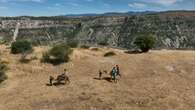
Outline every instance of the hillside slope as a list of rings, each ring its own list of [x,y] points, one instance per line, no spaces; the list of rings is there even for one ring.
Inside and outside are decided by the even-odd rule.
[[[18,23],[20,23],[20,27],[17,39],[27,39],[32,41],[35,45],[40,44],[49,44],[55,42],[68,42],[72,40],[78,41],[79,43],[93,45],[102,44],[117,47],[130,48],[134,48],[135,46],[133,43],[136,37],[140,34],[144,34],[151,33],[155,35],[157,39],[157,42],[154,48],[194,48],[195,46],[195,11],[169,11],[167,12],[146,13],[130,14],[117,14],[106,16],[106,14],[101,16],[95,16],[72,17],[74,18],[61,16],[57,17],[27,17],[5,18],[0,19],[0,39],[3,38],[8,40],[12,39],[15,28]]]
[[[98,51],[79,49],[75,49],[70,62],[66,64],[55,66],[48,64],[43,64],[39,61],[42,52],[47,50],[48,47],[36,47],[34,53],[30,56],[35,56],[39,59],[33,61],[28,64],[22,64],[18,62],[20,55],[11,55],[8,48],[4,45],[0,45],[1,60],[7,62],[10,69],[7,73],[9,78],[0,85],[0,110],[79,110],[153,110],[194,110],[195,104],[195,63],[195,51],[171,51],[165,50],[157,51],[153,51],[143,54],[127,54],[122,50],[103,48]],[[120,65],[122,76],[118,83],[113,83],[106,80],[97,80],[99,69],[109,70],[116,64]],[[56,76],[63,72],[64,67],[68,69],[68,74],[71,80],[71,83],[67,85],[53,86],[47,86],[49,75]],[[104,53],[111,50],[113,51],[118,55],[110,57],[103,57]],[[109,77],[109,74],[104,74],[103,77]]]

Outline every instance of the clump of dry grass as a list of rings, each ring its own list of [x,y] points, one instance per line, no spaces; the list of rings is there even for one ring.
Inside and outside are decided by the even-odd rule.
[[[112,51],[106,53],[105,52],[104,57],[108,57],[116,55],[116,53]]]
[[[126,54],[115,49],[105,48],[107,49],[99,48],[102,51],[95,52],[90,50],[76,49],[73,53],[73,57],[70,62],[60,65],[54,65],[42,63],[38,60],[33,61],[27,64],[18,63],[19,55],[11,55],[5,47],[0,46],[0,51],[2,51],[1,59],[9,62],[9,71],[5,73],[10,77],[0,88],[0,97],[5,100],[0,100],[0,108],[4,110],[21,110],[25,109],[32,110],[40,110],[44,109],[49,110],[91,110],[140,110],[140,109],[147,110],[171,110],[175,109],[190,110],[194,110],[194,94],[195,90],[193,88],[195,77],[194,61],[195,53],[194,51],[153,51],[149,54]],[[119,82],[115,84],[106,79],[111,77],[109,74],[103,74],[102,80],[97,80],[98,74],[98,70],[102,68],[109,71],[112,67],[114,63],[120,66],[121,73],[123,77],[119,78]],[[51,87],[46,85],[48,82],[48,78],[50,75],[55,77],[63,72],[65,67],[68,71],[67,75],[70,76],[71,84]],[[43,52],[45,52],[49,49],[45,47],[35,47],[34,53],[40,59]],[[111,51],[116,53],[118,57],[103,58],[105,53]],[[166,68],[164,68],[168,65],[175,66],[173,72]],[[183,81],[186,83],[181,83]]]
[[[92,47],[92,48],[89,49],[93,51],[98,51],[100,49],[96,47]]]
[[[7,79],[7,74],[6,76],[5,72],[7,69],[7,67],[5,63],[1,61],[1,58],[0,60],[0,83],[6,79]]]

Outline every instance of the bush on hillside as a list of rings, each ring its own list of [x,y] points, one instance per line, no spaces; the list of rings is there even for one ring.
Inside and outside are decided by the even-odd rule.
[[[80,48],[85,49],[89,49],[91,47],[87,45],[81,45]]]
[[[42,55],[41,63],[42,62],[50,62],[50,56],[48,52],[44,52]]]
[[[22,52],[21,57],[19,61],[22,63],[28,63],[32,60],[30,59],[28,59],[26,58],[29,53],[25,52],[27,53],[23,53]]]
[[[12,43],[11,48],[11,53],[14,54],[24,53],[28,52],[32,52],[33,48],[32,50],[32,46],[30,42],[25,40],[20,40],[22,41],[17,41]]]
[[[89,49],[93,51],[98,51],[100,49],[96,47],[92,47],[92,48]]]
[[[49,52],[50,56],[54,58],[56,60],[63,62],[67,62],[69,60],[69,56],[72,52],[72,48],[71,50],[70,47],[66,45],[62,44],[61,44],[54,46]]]
[[[106,41],[102,42],[104,41],[100,42],[98,42],[98,45],[104,46],[108,46],[109,45]]]
[[[68,46],[64,44],[58,44],[60,45],[56,45],[49,50],[48,52],[44,53],[43,52],[42,60],[40,61],[54,64],[59,64],[61,63],[68,62],[70,58],[69,59],[69,55],[72,53],[72,49]]]
[[[152,48],[153,48],[154,45],[156,41],[155,37],[152,35],[140,35],[140,36],[136,38],[134,44],[143,52],[147,52]]]
[[[111,51],[106,53],[105,52],[104,57],[108,57],[116,55],[117,54],[112,51]]]
[[[0,38],[0,44],[5,44],[8,43],[4,40],[1,40]]]
[[[28,63],[34,60],[38,60],[38,57],[36,56],[32,56],[28,58],[26,58],[27,56],[26,52],[25,54],[22,54],[20,60],[19,59],[20,63]]]
[[[7,66],[5,65],[6,64],[1,61],[0,62],[0,83],[7,79],[7,77],[5,73],[6,69],[7,71]]]
[[[33,60],[38,60],[38,58],[35,54],[33,57],[32,55],[30,59]]]
[[[74,41],[76,40],[72,41],[68,41],[67,44],[69,47],[73,48],[77,48],[78,46],[78,41]]]

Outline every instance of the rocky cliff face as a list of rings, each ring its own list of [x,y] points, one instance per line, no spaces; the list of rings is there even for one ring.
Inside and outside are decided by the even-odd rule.
[[[0,37],[7,39],[11,39],[13,36],[13,32],[17,23],[22,24],[19,30],[17,39],[26,39],[31,40],[35,44],[47,44],[51,42],[60,42],[65,41],[76,40],[80,43],[85,44],[98,45],[98,44],[102,45],[106,45],[118,47],[129,48],[133,48],[134,44],[133,43],[136,37],[140,34],[144,34],[151,33],[155,35],[157,39],[156,48],[195,48],[195,12],[179,11],[177,12],[168,12],[148,14],[121,16],[123,15],[117,16],[99,16],[89,17],[69,18],[65,17],[55,18],[34,18],[22,19],[18,18],[13,20],[4,19],[0,21]]]

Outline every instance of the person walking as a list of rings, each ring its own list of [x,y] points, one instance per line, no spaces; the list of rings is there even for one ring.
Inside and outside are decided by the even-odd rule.
[[[117,75],[119,75],[121,78],[120,69],[118,65],[116,65],[116,69]]]
[[[67,74],[67,69],[64,69],[64,73],[62,75],[63,79],[64,77],[65,83],[66,84],[67,82],[70,83],[70,80]]]
[[[112,72],[111,71],[112,75],[111,79],[113,79],[115,83],[117,81],[116,78],[117,72],[116,67],[113,67]]]
[[[53,84],[54,77],[52,76],[50,76],[49,79],[50,86],[54,85]]]
[[[67,69],[64,69],[64,73],[62,74],[67,75]]]
[[[102,74],[103,74],[101,70],[99,70],[99,80],[103,79],[102,78]]]

